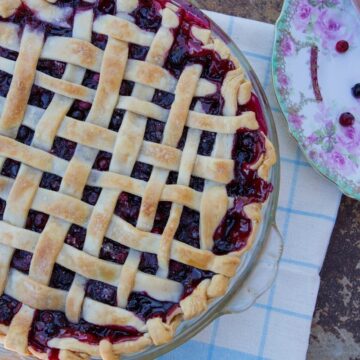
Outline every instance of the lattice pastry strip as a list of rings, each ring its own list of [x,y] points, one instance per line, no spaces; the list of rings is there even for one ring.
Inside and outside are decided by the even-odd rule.
[[[70,226],[67,222],[60,221],[54,217],[50,217],[41,235],[34,252],[30,267],[29,275],[33,278],[44,284],[49,284],[55,262],[64,242],[65,237],[69,230]],[[73,102],[69,99],[63,99],[60,94],[53,99],[37,126],[35,132],[35,141],[41,144],[42,128],[53,128],[51,136],[52,141],[47,144],[49,151],[55,136],[57,128],[60,124]],[[93,17],[91,12],[87,12],[80,17],[75,18],[74,28],[78,35],[90,41],[91,30],[87,24],[91,24]],[[74,159],[73,163],[70,163],[66,171],[60,188],[60,192],[74,195],[74,184],[68,182],[69,174],[74,167],[73,164],[76,160]],[[70,65],[64,75],[65,79],[81,82],[85,73],[83,70],[74,68]],[[48,127],[47,123],[52,122],[52,113],[59,115],[53,125]],[[52,256],[43,256],[47,252]],[[83,25],[83,30],[78,29]],[[80,168],[84,167],[82,163]],[[76,196],[81,196],[81,193]]]
[[[63,121],[65,116],[73,103],[74,99],[55,93],[54,97],[45,112],[39,118],[40,120],[36,127],[33,141],[33,145],[39,148],[46,150],[50,149],[60,126]],[[80,39],[86,43],[90,40],[91,26],[93,18],[93,13],[90,11],[84,11],[84,12],[77,14],[74,19],[73,34],[73,39],[76,43]],[[75,84],[81,84],[85,74],[85,68],[75,66],[71,64],[67,64],[62,80],[69,81]],[[42,54],[43,55],[47,43],[53,38],[49,37],[45,43]]]
[[[172,242],[179,225],[183,206],[175,203],[173,203],[170,212],[169,219],[162,235],[158,257],[159,266],[158,275],[164,277],[168,276],[169,264]],[[181,185],[189,185],[191,175],[195,161],[195,159],[200,140],[200,132],[197,130],[190,130],[188,133],[183,152],[182,160],[179,171],[179,175],[177,183]]]
[[[176,147],[183,132],[191,102],[193,98],[198,80],[201,74],[201,67],[197,65],[187,67],[180,77],[175,92],[175,98],[170,111],[169,117],[164,130],[162,143],[169,146]],[[138,222],[141,229],[149,231],[151,230],[154,220],[157,207],[161,194],[164,185],[168,176],[168,172],[155,168],[152,173],[148,183],[142,200]]]
[[[128,45],[113,39],[110,39],[107,44],[102,61],[100,80],[92,106],[86,122],[108,127],[112,114],[116,104],[128,56]],[[84,188],[93,163],[94,163],[97,151],[83,147],[78,146],[63,179],[64,188],[65,192],[80,198]],[[84,278],[77,273],[70,288],[69,297],[67,304],[66,313],[71,315],[71,319],[79,321],[81,312],[81,307],[85,294],[80,287],[86,284]],[[87,234],[84,245],[86,250],[97,234],[90,230],[98,227],[99,216],[95,212],[89,220],[89,231]],[[97,256],[100,250],[89,253]],[[102,241],[103,236],[96,241]],[[65,237],[66,236],[62,236],[62,242]],[[102,236],[101,232],[97,236]],[[74,308],[70,308],[73,304]]]
[[[29,27],[25,27],[24,32],[20,46],[20,52],[15,67],[13,80],[11,84],[8,96],[0,121],[1,132],[11,136],[15,136],[24,115],[24,110],[29,98],[35,70],[42,46],[43,40],[43,36],[32,31]],[[18,176],[9,194],[7,205],[4,215],[4,220],[20,227],[24,227],[29,209],[40,182],[41,176],[41,172],[22,164],[19,170]],[[2,285],[7,275],[8,269],[14,250],[12,249],[5,249],[2,253],[2,260],[3,267],[0,276]],[[16,98],[16,102],[11,100]]]
[[[31,31],[30,27],[25,27],[24,32],[20,46],[20,52],[14,72],[14,77],[10,87],[8,97],[5,103],[3,112],[0,119],[0,131],[11,136],[15,136],[24,115],[24,110],[28,101],[34,76],[33,76],[43,43],[43,36]],[[4,214],[4,220],[8,221],[18,226],[24,226],[29,208],[40,181],[41,175],[38,171],[29,168],[23,164],[19,172],[19,177],[10,192],[8,200],[8,207]],[[14,253],[14,249],[3,247],[1,254],[0,289],[4,290],[6,278],[9,270],[11,259]],[[24,201],[18,202],[22,197]],[[29,45],[33,42],[33,46]]]
[[[131,112],[126,112],[114,147],[112,160],[110,164],[110,171],[115,171],[126,175],[130,175],[136,161],[145,131],[146,119]],[[164,33],[166,38],[173,39],[169,27],[176,27],[178,23],[174,19],[175,15],[168,9],[165,9],[162,20],[162,25],[152,42],[148,53],[145,60],[150,64],[162,65],[164,61],[165,55],[172,45],[172,41],[163,43]],[[118,306],[126,306],[128,298],[135,287],[137,271],[140,261],[140,253],[131,249],[125,262],[124,267],[119,283],[117,294]],[[143,100],[149,100],[153,97],[154,91],[152,88],[147,88],[137,82],[131,95]],[[136,225],[143,230],[151,230],[143,226],[141,218],[141,211]],[[153,76],[161,78],[164,77],[155,72]],[[153,73],[150,68],[147,74]],[[165,171],[162,176],[166,175]]]
[[[116,141],[113,153],[113,157],[110,166],[110,170],[121,174],[130,175],[139,153],[146,126],[146,119],[131,112],[126,112],[118,135]],[[146,58],[148,64],[162,65],[165,59],[166,52],[170,49],[172,42],[168,42],[166,48],[162,42],[162,33],[165,32],[171,40],[173,37],[168,27],[173,25],[172,17],[175,16],[169,9],[165,9],[161,27],[159,31],[155,36]],[[145,87],[138,83],[136,83],[133,90],[132,95],[137,98],[148,101],[153,97],[154,91],[152,88]],[[151,68],[149,71],[145,74],[152,74]],[[164,78],[156,76],[153,78]]]
[[[26,26],[20,43],[19,56],[16,62],[13,72],[14,73],[8,95],[0,120],[0,131],[9,135],[13,135],[15,137],[17,128],[21,124],[30,94],[31,88],[33,83],[36,66],[38,61],[43,43],[43,35],[31,30],[28,26]]]

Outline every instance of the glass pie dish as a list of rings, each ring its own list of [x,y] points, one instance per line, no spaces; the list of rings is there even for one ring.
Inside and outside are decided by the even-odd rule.
[[[206,313],[193,320],[185,322],[179,327],[173,340],[165,345],[156,347],[152,347],[142,352],[125,357],[130,359],[139,358],[146,359],[155,358],[169,351],[194,335],[216,317],[226,313],[242,311],[253,304],[257,297],[269,287],[275,278],[278,262],[281,252],[281,242],[279,237],[273,237],[268,241],[274,220],[279,188],[279,164],[272,168],[270,175],[270,180],[273,185],[274,189],[262,211],[263,219],[252,247],[242,259],[241,265],[232,281],[226,295],[211,303]],[[253,83],[253,91],[257,98],[252,105],[256,107],[259,123],[268,129],[268,135],[278,154],[278,146],[274,124],[265,95],[254,72],[241,53],[232,42],[216,25],[211,22],[211,27],[214,35],[224,42],[242,66],[247,77]],[[11,358],[16,358],[12,353]]]

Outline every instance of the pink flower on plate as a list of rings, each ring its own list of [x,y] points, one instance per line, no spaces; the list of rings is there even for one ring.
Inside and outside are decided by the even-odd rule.
[[[312,16],[317,10],[308,3],[308,1],[304,0],[300,1],[297,7],[295,16],[294,17],[294,24],[296,29],[300,31],[304,31],[308,26],[311,20]]]
[[[331,161],[335,168],[343,169],[346,164],[346,160],[344,156],[341,153],[337,151],[333,151],[330,156]]]
[[[312,134],[306,138],[306,144],[308,145],[312,145],[318,141],[319,137],[315,134],[314,133]]]
[[[319,37],[322,41],[322,46],[327,49],[334,48],[335,43],[339,40],[343,39],[346,40],[346,28],[341,17],[338,12],[331,9],[323,9],[319,14],[314,27],[314,34]]]
[[[283,56],[290,56],[294,54],[295,52],[295,45],[292,39],[289,35],[285,34],[283,38],[281,40],[280,46],[281,52]]]
[[[328,153],[322,153],[322,157],[326,157],[326,162],[328,167],[333,170],[341,172],[342,175],[348,175],[355,171],[357,167],[355,163],[350,160],[347,156],[343,154],[339,148],[335,147],[332,152]]]
[[[353,154],[358,153],[360,152],[360,132],[359,127],[353,126],[349,127],[341,127],[341,129],[338,134],[337,138],[339,145],[342,145],[348,152]]]
[[[299,129],[302,127],[303,120],[304,118],[303,116],[296,113],[290,113],[288,117],[288,121],[291,123],[294,128]]]
[[[283,88],[287,88],[289,85],[289,80],[283,69],[280,68],[279,67],[277,76],[280,86]]]

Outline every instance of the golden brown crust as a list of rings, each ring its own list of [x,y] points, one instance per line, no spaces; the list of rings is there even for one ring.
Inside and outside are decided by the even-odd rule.
[[[198,65],[191,65],[193,66],[186,67],[181,75],[176,87],[175,94],[175,99],[172,105],[163,135],[163,143],[172,146],[176,146],[182,134],[187,118],[191,102],[195,93],[197,84],[200,77],[202,68]]]
[[[27,355],[29,354],[28,347],[28,334],[30,330],[31,325],[35,310],[27,306],[23,305],[17,314],[13,318],[5,339],[4,342],[4,347],[9,350],[15,351],[21,354]]]
[[[19,50],[20,46],[20,40],[18,34],[19,30],[19,26],[15,24],[10,23],[0,22],[0,46],[5,47],[12,50]],[[11,3],[13,3],[13,0],[10,0]]]
[[[207,294],[207,289],[210,284],[211,280],[207,279],[201,282],[194,290],[192,293],[180,302],[180,306],[182,310],[185,321],[186,320],[190,319],[198,315],[207,310],[208,303]]]
[[[7,131],[18,128],[23,118],[30,95],[31,89],[35,76],[35,71],[43,43],[43,34],[33,31],[29,27],[25,27],[20,46],[20,51],[16,63],[13,76],[0,121],[0,129],[3,131]]]
[[[79,352],[89,354],[90,356],[99,357],[100,353],[99,345],[91,345],[77,340],[72,338],[55,338],[50,340],[49,344],[51,347],[63,349],[68,349],[77,353]],[[125,354],[139,351],[151,345],[152,343],[151,339],[147,336],[143,336],[139,338],[134,340],[121,342],[113,344],[112,347],[113,354]]]
[[[87,41],[81,39],[60,37],[54,36],[47,39],[44,45],[41,55],[42,58],[51,59],[58,61],[61,61],[86,68],[97,72],[100,70],[102,59],[102,51],[92,44]]]
[[[68,26],[66,22],[72,13],[71,8],[62,7],[56,6],[51,3],[54,1],[40,0],[22,0],[29,8],[35,12],[40,19],[46,22],[52,23],[64,26]]]
[[[228,209],[228,198],[225,187],[221,186],[208,187],[208,188],[204,190],[201,203],[200,212],[200,248],[205,249],[211,250],[213,247],[213,235],[216,229],[225,215]]]
[[[0,16],[4,18],[7,18],[14,14],[16,10],[20,5],[21,4],[21,0],[2,0],[0,3]]]

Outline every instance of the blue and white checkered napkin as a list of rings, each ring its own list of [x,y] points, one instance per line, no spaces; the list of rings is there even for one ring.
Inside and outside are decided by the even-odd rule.
[[[207,14],[234,40],[253,66],[266,92],[273,111],[280,141],[281,181],[279,205],[277,215],[277,222],[285,240],[285,246],[277,279],[273,287],[257,301],[254,306],[242,314],[224,316],[217,320],[193,339],[179,348],[161,358],[165,360],[189,359],[204,360],[227,359],[231,360],[266,359],[292,360],[305,359],[307,350],[312,318],[319,286],[319,272],[321,268],[335,220],[341,196],[336,187],[317,174],[308,164],[288,132],[286,123],[277,105],[271,81],[271,56],[275,26],[216,13]]]

